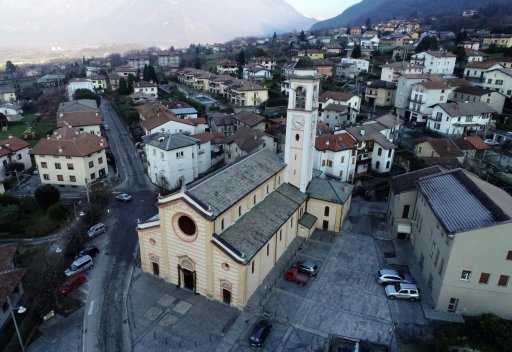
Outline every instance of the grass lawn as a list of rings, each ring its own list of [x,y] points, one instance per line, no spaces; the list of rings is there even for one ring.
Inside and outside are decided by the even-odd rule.
[[[11,135],[24,139],[24,133],[29,125],[32,127],[32,131],[35,133],[35,138],[25,139],[30,143],[30,147],[32,147],[38,142],[40,138],[44,138],[47,133],[54,129],[56,125],[55,118],[51,117],[41,117],[34,114],[30,114],[25,116],[20,122],[14,123],[10,123],[6,131],[0,131],[0,140],[7,139]]]

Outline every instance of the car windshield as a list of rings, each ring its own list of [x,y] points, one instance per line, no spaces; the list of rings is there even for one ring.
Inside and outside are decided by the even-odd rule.
[[[400,284],[395,284],[394,286],[396,291],[398,292],[402,289],[401,288]]]
[[[405,280],[405,275],[402,273],[398,273],[398,276],[403,280]]]

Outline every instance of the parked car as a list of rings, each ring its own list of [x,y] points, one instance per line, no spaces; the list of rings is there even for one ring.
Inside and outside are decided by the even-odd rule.
[[[86,255],[88,255],[94,258],[95,257],[99,254],[99,250],[96,246],[90,245],[89,245],[79,252],[79,253],[76,258],[77,259]]]
[[[94,237],[100,234],[105,233],[108,229],[108,228],[105,224],[101,223],[97,223],[99,224],[94,225],[89,229],[88,233],[89,237]]]
[[[397,298],[400,299],[407,299],[414,302],[419,299],[419,290],[415,284],[405,283],[397,283],[393,285],[386,285],[385,291],[388,298],[392,300]]]
[[[266,320],[260,320],[254,325],[250,335],[249,336],[249,343],[253,346],[257,347],[261,347],[269,334],[272,326],[270,322]]]
[[[87,255],[84,256],[79,258],[74,261],[69,268],[65,270],[65,275],[69,277],[87,270],[93,267],[93,261],[91,256]]]
[[[305,260],[303,261],[299,261],[294,264],[294,267],[298,268],[299,271],[303,273],[307,274],[311,276],[316,276],[318,271],[318,266],[313,262],[309,260]]]
[[[382,269],[377,272],[377,283],[385,285],[399,283],[414,283],[414,281],[410,275],[393,269]]]
[[[127,202],[132,200],[132,196],[128,194],[124,193],[123,193],[121,194],[120,194],[115,197],[117,201]]]
[[[86,277],[84,275],[80,274],[76,274],[66,279],[63,283],[59,288],[59,293],[63,295],[67,295],[72,291],[81,285],[86,281]]]
[[[500,144],[496,141],[492,139],[486,139],[485,138],[484,143],[490,146],[495,146]]]
[[[306,285],[309,280],[309,275],[299,272],[298,268],[292,267],[285,274],[285,276],[286,280],[295,282],[299,284],[300,285]]]

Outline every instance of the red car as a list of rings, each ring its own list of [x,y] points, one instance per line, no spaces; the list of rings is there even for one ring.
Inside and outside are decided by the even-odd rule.
[[[288,281],[292,281],[297,283],[300,285],[306,285],[309,280],[309,275],[304,274],[298,271],[298,268],[294,267],[292,267],[285,273],[285,277]]]
[[[59,293],[63,295],[67,295],[76,288],[86,281],[86,277],[81,274],[77,274],[70,277],[61,285],[59,289]]]

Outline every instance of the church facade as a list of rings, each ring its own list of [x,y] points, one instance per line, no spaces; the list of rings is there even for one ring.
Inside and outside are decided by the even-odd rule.
[[[138,225],[141,265],[144,271],[163,278],[168,282],[216,300],[242,308],[296,237],[309,237],[316,228],[339,232],[351,203],[352,186],[326,178],[313,170],[313,156],[316,131],[319,81],[315,68],[310,66],[309,62],[300,60],[297,65],[294,76],[290,77],[290,95],[288,110],[285,157],[283,162],[272,150],[262,149],[170,195],[157,198],[158,215]]]

